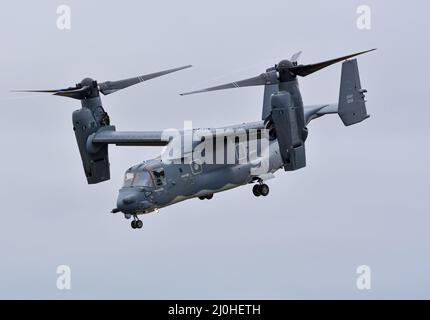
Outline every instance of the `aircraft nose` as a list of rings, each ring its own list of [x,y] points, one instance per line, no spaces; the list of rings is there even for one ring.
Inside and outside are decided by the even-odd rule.
[[[137,211],[141,211],[151,206],[151,205],[147,200],[143,192],[135,190],[120,190],[117,200],[117,206],[116,211],[120,211],[126,213],[132,213]]]
[[[126,196],[121,198],[121,202],[126,205],[128,205],[136,202],[136,195],[128,195]]]
[[[138,195],[136,192],[132,191],[124,191],[120,190],[117,200],[117,209],[124,212],[125,211],[131,211],[134,209],[136,202],[137,204]]]

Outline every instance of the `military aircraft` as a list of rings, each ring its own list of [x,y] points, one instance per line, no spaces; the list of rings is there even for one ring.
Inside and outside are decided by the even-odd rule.
[[[98,82],[88,77],[73,87],[53,90],[24,90],[24,92],[42,92],[81,100],[81,108],[73,112],[73,127],[88,184],[96,184],[110,179],[108,145],[127,146],[164,146],[163,151],[158,158],[139,163],[126,171],[113,213],[121,213],[128,219],[133,218],[130,226],[134,229],[141,229],[144,223],[139,217],[187,199],[197,198],[202,200],[211,199],[215,193],[250,184],[254,195],[258,197],[269,195],[269,186],[264,182],[273,177],[276,170],[294,171],[306,167],[305,144],[308,134],[307,126],[310,121],[328,114],[338,114],[346,127],[368,119],[365,103],[365,90],[361,88],[357,59],[350,58],[375,50],[373,49],[314,64],[297,64],[300,52],[292,56],[290,60],[283,60],[258,76],[243,80],[201,90],[180,94],[185,95],[218,90],[251,86],[264,86],[264,94],[261,121],[239,124],[221,128],[185,129],[175,132],[169,130],[129,132],[116,130],[102,104],[100,94],[107,95],[141,82],[191,67],[187,66],[118,81]],[[338,103],[329,103],[310,106],[304,106],[298,84],[298,77],[304,77],[343,60]]]

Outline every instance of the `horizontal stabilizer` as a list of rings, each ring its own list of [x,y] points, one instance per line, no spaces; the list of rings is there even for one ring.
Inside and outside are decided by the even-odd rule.
[[[318,118],[328,114],[338,114],[338,107],[337,103],[333,103],[329,104],[322,104],[318,105],[306,106],[304,108],[304,113],[305,121],[306,125],[311,121]]]

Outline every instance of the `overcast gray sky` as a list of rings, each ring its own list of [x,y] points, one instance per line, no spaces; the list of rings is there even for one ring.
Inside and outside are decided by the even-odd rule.
[[[430,298],[429,172],[428,85],[428,56],[429,4],[424,1],[226,1],[50,1],[5,1],[0,11],[0,63],[1,147],[0,298],[348,298]],[[72,129],[71,114],[79,105],[79,101],[49,96],[11,94],[10,89],[67,87],[89,76],[105,82],[192,63],[194,68],[148,82],[103,98],[104,105],[119,130],[156,130],[166,128],[182,128],[184,120],[192,120],[194,126],[212,127],[259,120],[262,103],[262,88],[250,88],[180,98],[179,92],[255,75],[302,49],[301,63],[311,63],[378,46],[378,51],[359,58],[362,83],[367,90],[369,121],[346,129],[336,115],[320,119],[309,126],[310,135],[307,144],[308,167],[295,173],[278,172],[276,179],[270,181],[271,195],[263,199],[253,197],[250,185],[217,195],[210,202],[191,200],[161,210],[160,214],[145,217],[145,230],[133,231],[123,216],[110,214],[126,167],[157,155],[159,148],[110,148],[111,181],[90,187],[86,183]],[[305,104],[337,102],[341,65],[335,65],[300,81]],[[62,292],[56,288],[56,267],[63,264],[70,265],[72,272],[72,290]],[[356,267],[367,264],[372,270],[372,290],[362,292],[356,288]],[[71,7],[71,30],[58,30],[56,9],[61,3]],[[371,30],[359,30],[356,25],[358,6],[364,4],[371,7]]]

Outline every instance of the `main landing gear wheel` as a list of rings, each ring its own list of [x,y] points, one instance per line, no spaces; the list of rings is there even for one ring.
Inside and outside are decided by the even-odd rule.
[[[141,220],[137,220],[136,223],[136,228],[139,229],[143,228],[143,221]]]
[[[253,191],[252,189],[254,195],[257,197],[262,196],[266,196],[268,195],[270,190],[268,185],[264,184],[256,184],[255,186],[254,184]]]
[[[141,229],[143,226],[143,221],[138,219],[134,220],[131,223],[131,227],[134,229]]]
[[[260,193],[262,196],[266,196],[268,195],[270,190],[268,185],[264,184],[263,184],[261,185],[260,186]]]
[[[260,189],[260,185],[256,184],[257,185],[254,185],[252,190],[254,195],[257,197],[261,196]]]

